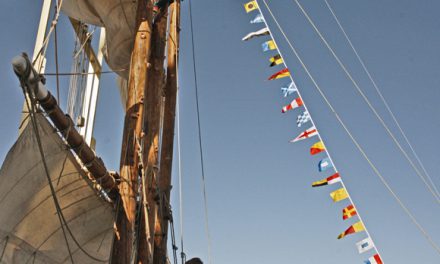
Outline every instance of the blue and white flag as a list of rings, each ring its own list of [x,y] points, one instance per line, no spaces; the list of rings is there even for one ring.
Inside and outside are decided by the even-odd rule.
[[[296,85],[294,81],[292,81],[289,85],[288,87],[281,87],[281,91],[282,91],[284,97],[287,97],[293,93],[298,91]]]
[[[262,14],[258,14],[254,19],[250,21],[251,24],[262,23],[265,21]]]
[[[311,118],[308,112],[309,111],[304,111],[302,114],[298,115],[297,119],[296,123],[297,121],[297,126],[300,127],[301,127],[301,125],[306,123],[311,120]]]
[[[320,172],[325,171],[328,169],[332,168],[333,166],[329,158],[328,157],[323,159],[319,162],[318,167]]]
[[[368,237],[356,243],[356,246],[358,250],[359,254],[366,252],[374,247],[373,243],[370,237]]]

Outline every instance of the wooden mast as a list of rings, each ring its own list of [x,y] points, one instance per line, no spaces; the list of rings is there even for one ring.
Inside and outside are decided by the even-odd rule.
[[[126,104],[126,112],[125,116],[121,154],[120,171],[121,181],[119,188],[121,198],[118,205],[117,212],[115,236],[111,258],[111,263],[115,264],[124,263],[136,263],[138,250],[136,241],[138,234],[136,229],[137,219],[136,214],[138,204],[136,200],[138,194],[139,182],[139,175],[142,175],[141,171],[140,162],[141,151],[140,146],[144,136],[143,130],[144,112],[144,94],[148,80],[148,74],[147,67],[151,48],[152,10],[152,5],[151,0],[138,0],[138,4],[136,22],[136,28],[133,51],[132,50],[128,87],[128,96]],[[145,247],[146,255],[152,260],[151,247]]]
[[[158,186],[160,193],[160,201],[161,208],[158,209],[163,213],[159,213],[155,227],[156,234],[162,234],[155,236],[154,243],[154,255],[153,264],[160,264],[166,263],[167,253],[167,243],[168,225],[171,217],[169,204],[171,187],[171,175],[173,151],[175,120],[177,85],[177,69],[179,45],[180,19],[180,0],[177,0],[171,4],[169,12],[170,18],[167,58],[167,79],[164,91],[165,101],[164,109],[163,126],[160,172],[158,179]]]
[[[178,29],[179,12],[171,18],[170,31],[168,42],[168,70],[166,88],[164,72],[165,49],[167,45],[168,7],[168,1],[161,9],[153,21],[152,0],[139,0],[137,16],[137,30],[132,54],[128,87],[128,95],[124,128],[121,159],[121,177],[120,192],[121,196],[116,223],[116,234],[110,263],[154,263],[166,264],[167,258],[166,242],[168,227],[168,208],[170,192],[171,168],[177,83],[176,65],[178,42]],[[164,122],[163,130],[165,147],[161,148],[164,161],[164,168],[159,162],[159,140],[162,122]],[[165,95],[165,117],[161,117],[161,111],[164,93]],[[180,10],[180,0],[171,7]],[[159,176],[159,169],[164,169],[164,176]]]
[[[144,124],[145,130],[145,139],[143,147],[143,159],[144,169],[143,194],[144,210],[142,210],[142,223],[148,223],[149,231],[146,224],[140,230],[141,235],[139,243],[139,262],[146,263],[153,263],[153,258],[149,258],[142,249],[147,247],[153,249],[153,256],[154,258],[154,239],[156,235],[161,235],[160,233],[156,234],[155,229],[158,209],[159,195],[157,184],[157,177],[159,169],[159,159],[158,154],[159,146],[161,106],[162,98],[162,91],[164,87],[164,66],[167,28],[168,21],[167,17],[168,11],[168,0],[158,12],[154,20],[151,43],[151,56],[149,62],[151,66],[148,70],[149,80],[145,92],[144,114],[145,118]]]

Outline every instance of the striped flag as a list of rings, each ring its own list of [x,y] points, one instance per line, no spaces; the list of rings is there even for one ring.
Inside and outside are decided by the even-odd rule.
[[[342,210],[343,216],[342,215],[343,220],[349,219],[350,218],[358,214],[357,213],[357,212],[354,206],[350,204],[351,205],[349,205]]]
[[[270,35],[270,32],[268,28],[266,27],[264,28],[254,32],[249,33],[249,34],[242,38],[243,41],[247,41],[255,37],[263,36],[266,35]]]
[[[339,173],[336,173],[325,179],[318,181],[316,181],[312,183],[312,187],[318,187],[328,185],[330,185],[341,181],[341,179],[339,175]]]
[[[364,225],[359,221],[351,226],[345,231],[341,233],[338,237],[338,239],[340,239],[350,234],[352,234],[360,232],[365,230]]]
[[[254,0],[249,2],[245,4],[244,3],[244,7],[247,13],[248,13],[254,10],[258,9],[258,5],[256,1]]]
[[[274,56],[269,59],[270,63],[271,61],[270,67],[272,67],[283,63],[283,60],[280,54],[278,54]]]
[[[330,193],[330,196],[334,202],[338,202],[340,201],[348,198],[348,194],[347,191],[343,188],[341,188],[337,190]]]
[[[310,150],[310,154],[313,155],[315,155],[324,151],[325,151],[325,147],[323,142],[321,141],[318,142],[311,146]]]
[[[316,136],[318,133],[317,129],[313,126],[312,127],[303,132],[294,139],[289,141],[291,142],[291,143],[299,141],[304,139],[309,138],[313,136]]]
[[[273,80],[282,78],[290,76],[290,72],[289,72],[288,68],[286,68],[274,74],[267,79],[269,80]]]
[[[301,127],[301,125],[306,123],[311,120],[311,118],[308,112],[309,111],[305,111],[300,115],[298,115],[297,120],[296,122],[298,127]]]
[[[299,97],[295,99],[294,99],[290,104],[283,107],[282,109],[282,113],[284,113],[290,110],[292,110],[303,105],[302,99]]]
[[[369,258],[369,259],[363,262],[366,264],[383,264],[383,263],[379,255],[377,254],[375,254],[375,255]]]
[[[369,237],[366,238],[356,243],[356,246],[358,250],[359,254],[360,254],[364,253],[373,248],[374,248],[374,245],[372,239]]]
[[[288,87],[281,87],[281,91],[282,91],[284,97],[286,97],[292,94],[293,93],[298,91],[296,85],[294,81],[292,79],[292,81],[289,85]]]
[[[264,22],[264,18],[262,14],[261,13],[257,15],[254,19],[250,21],[251,24],[262,23]]]

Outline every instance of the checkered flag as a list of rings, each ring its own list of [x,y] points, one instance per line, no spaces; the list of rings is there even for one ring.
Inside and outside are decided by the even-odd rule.
[[[311,118],[308,112],[309,111],[305,111],[300,115],[298,115],[297,120],[297,126],[300,127],[304,124],[311,120]]]

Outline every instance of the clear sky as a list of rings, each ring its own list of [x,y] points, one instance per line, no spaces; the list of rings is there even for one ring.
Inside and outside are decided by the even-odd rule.
[[[281,108],[295,97],[283,98],[279,87],[288,83],[287,79],[271,81],[265,80],[282,67],[269,68],[268,58],[275,52],[262,53],[261,44],[270,37],[261,37],[244,43],[240,39],[245,35],[264,26],[248,23],[257,13],[246,14],[243,7],[246,0],[196,1],[192,2],[201,121],[213,262],[233,264],[244,263],[363,263],[370,253],[359,255],[354,244],[364,238],[366,233],[356,234],[337,241],[337,236],[357,219],[341,220],[341,210],[348,202],[333,203],[328,194],[338,186],[311,188],[311,182],[330,176],[331,172],[318,172],[317,163],[326,155],[309,156],[309,148],[317,139],[306,140],[293,144],[288,142],[310,125],[298,129],[295,123],[299,110],[281,114]],[[440,110],[438,106],[440,75],[440,21],[438,17],[439,3],[433,0],[419,1],[363,1],[331,0],[331,4],[436,185],[440,187],[438,171],[440,145],[436,137],[440,132]],[[437,244],[440,244],[440,212],[438,204],[392,141],[292,0],[267,1],[272,10],[315,78],[339,114],[393,189]],[[351,141],[317,91],[264,8],[262,8],[287,63],[333,159],[385,263],[410,263],[433,264],[440,263],[440,255],[431,246],[389,193]],[[182,7],[181,57],[180,65],[182,162],[184,211],[184,250],[189,257],[199,256],[206,261],[208,252],[204,220],[191,47],[188,1],[184,1]],[[0,76],[2,83],[0,91],[2,120],[0,127],[0,161],[4,157],[16,138],[23,97],[10,65],[11,58],[22,51],[32,53],[40,9],[40,1],[22,1],[4,0],[0,5],[1,29]],[[301,2],[355,79],[401,142],[402,138],[332,17],[323,0]],[[103,77],[96,123],[97,151],[109,168],[118,169],[123,115],[113,74]],[[66,18],[61,17],[59,29],[61,72],[70,72],[74,35]],[[177,232],[179,236],[178,183],[176,173],[172,198]],[[68,78],[62,77],[61,106],[66,106]],[[53,48],[48,51],[48,72],[54,72]],[[48,87],[55,92],[54,78],[48,76]]]

